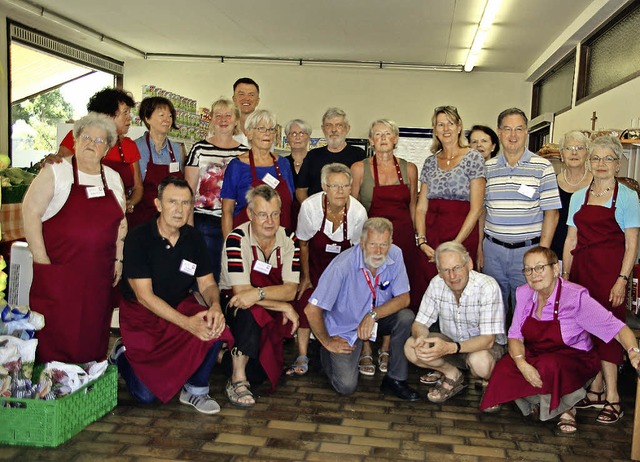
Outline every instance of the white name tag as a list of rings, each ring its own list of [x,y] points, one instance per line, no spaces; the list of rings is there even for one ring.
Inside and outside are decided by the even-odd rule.
[[[177,162],[170,162],[169,167],[169,172],[172,173],[179,172],[179,163]]]
[[[262,181],[274,189],[278,186],[280,181],[269,173],[267,173],[262,179]]]
[[[325,251],[328,253],[333,253],[338,254],[341,252],[341,248],[339,245],[335,244],[327,244],[326,247]]]
[[[197,266],[196,264],[189,261],[185,259],[183,259],[180,265],[180,271],[191,276],[194,276]]]
[[[253,269],[258,272],[266,275],[270,275],[269,274],[273,266],[268,263],[264,262],[260,260],[256,260],[254,264],[254,268]]]
[[[101,186],[92,186],[86,188],[87,196],[90,200],[92,198],[103,197],[105,196],[105,192],[103,187]]]
[[[376,321],[373,326],[371,336],[369,340],[373,342],[375,342],[377,337],[378,324]]]
[[[532,198],[535,193],[536,190],[532,187],[527,185],[521,184],[519,189],[518,192],[523,195],[529,198]]]
[[[474,337],[476,337],[480,335],[480,329],[479,327],[476,327],[468,329],[468,335],[473,338]]]

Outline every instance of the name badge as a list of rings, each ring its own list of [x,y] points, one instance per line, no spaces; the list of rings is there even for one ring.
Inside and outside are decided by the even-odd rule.
[[[518,188],[518,193],[519,193],[529,198],[532,198],[535,193],[536,190],[532,187],[527,185],[521,184],[519,190]]]
[[[177,162],[170,162],[169,167],[169,172],[172,173],[179,172],[179,163]]]
[[[377,337],[378,325],[378,324],[376,321],[373,326],[371,336],[369,340],[373,342],[375,342]]]
[[[90,199],[92,198],[103,197],[105,196],[105,192],[103,187],[101,186],[92,186],[86,188],[87,197]]]
[[[479,327],[476,327],[468,329],[468,333],[469,337],[476,337],[480,335],[480,329]]]
[[[262,181],[274,189],[278,186],[280,181],[268,172],[262,179]]]
[[[254,264],[254,265],[253,269],[258,272],[266,275],[270,275],[269,274],[273,266],[269,264],[260,260],[256,260]]]
[[[185,259],[183,259],[180,265],[180,271],[191,276],[194,276],[197,266],[196,264],[189,261]]]
[[[341,248],[339,245],[335,244],[327,244],[325,250],[327,253],[331,253],[338,254],[341,252]]]

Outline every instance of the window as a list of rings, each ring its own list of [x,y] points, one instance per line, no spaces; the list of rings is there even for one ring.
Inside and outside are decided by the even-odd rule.
[[[534,118],[541,114],[548,113],[558,113],[571,108],[576,61],[576,55],[573,51],[568,57],[548,72],[537,82],[533,85],[533,92],[531,118]]]

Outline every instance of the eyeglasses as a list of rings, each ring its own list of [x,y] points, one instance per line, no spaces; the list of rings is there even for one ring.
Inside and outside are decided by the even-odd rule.
[[[522,273],[526,276],[527,276],[531,275],[535,270],[535,273],[542,273],[545,267],[553,265],[557,262],[552,262],[554,263],[549,263],[542,265],[537,265],[534,267],[526,267],[522,269]]]
[[[601,162],[602,161],[606,164],[610,164],[614,162],[620,160],[616,157],[612,156],[601,157],[597,156],[594,156],[589,159],[592,164],[597,164]]]
[[[322,127],[328,130],[332,130],[336,129],[337,130],[341,130],[345,128],[347,124],[343,123],[338,123],[334,124],[330,123],[325,123]]]
[[[263,126],[257,127],[256,127],[253,129],[260,133],[264,133],[266,132],[270,134],[275,134],[276,132],[276,128],[274,127],[269,128]]]
[[[270,219],[274,220],[280,217],[281,213],[280,211],[274,211],[269,214],[265,212],[253,212],[256,217],[261,221],[266,221],[269,217]]]
[[[456,265],[456,266],[449,268],[441,269],[438,271],[442,274],[456,274],[460,272],[461,272],[464,267],[463,265]]]
[[[565,145],[564,150],[569,151],[575,151],[573,152],[581,151],[585,151],[587,147],[583,146],[566,146]]]
[[[84,142],[88,143],[95,142],[95,144],[100,145],[107,145],[107,141],[100,137],[91,137],[90,135],[86,134],[82,134],[81,136],[80,134],[80,139]]]
[[[334,192],[340,190],[340,191],[348,189],[351,189],[351,184],[326,184],[327,188]]]
[[[434,109],[434,113],[449,112],[456,113],[457,115],[458,111],[457,108],[453,106],[439,106]]]
[[[298,137],[302,137],[306,135],[307,135],[307,133],[303,131],[304,132],[290,132],[288,136],[291,137],[295,138]]]
[[[499,127],[501,128],[499,130],[503,131],[509,135],[510,135],[515,132],[518,136],[522,134],[526,131],[526,127],[522,126],[513,127],[507,126],[503,127]]]

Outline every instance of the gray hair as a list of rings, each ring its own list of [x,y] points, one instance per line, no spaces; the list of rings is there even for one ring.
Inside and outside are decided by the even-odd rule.
[[[328,177],[333,174],[342,174],[346,175],[349,179],[349,183],[352,184],[352,174],[350,169],[346,165],[339,163],[332,163],[324,166],[321,171],[321,182],[323,185],[327,185]]]
[[[349,125],[349,123],[347,115],[342,109],[336,107],[332,107],[327,109],[322,118],[322,124],[324,125],[325,120],[337,117],[342,117],[346,125]]]
[[[310,136],[312,132],[312,128],[308,123],[301,119],[291,119],[286,125],[284,131],[285,135],[288,136],[293,125],[297,125],[305,132]]]
[[[373,130],[376,124],[383,124],[392,131],[393,135],[397,138],[399,137],[399,129],[397,125],[394,121],[387,119],[376,119],[371,125],[369,131],[369,138],[373,138]]]
[[[259,122],[263,122],[271,127],[276,127],[277,123],[277,119],[274,113],[270,111],[262,109],[264,110],[256,110],[248,116],[245,122],[245,130],[248,131],[253,129],[257,127]]]
[[[521,116],[524,120],[525,124],[525,126],[528,126],[528,119],[525,113],[521,109],[513,107],[505,110],[501,112],[498,116],[497,123],[497,127],[501,129],[502,122],[505,117],[512,115],[517,115]]]
[[[457,253],[462,256],[465,266],[470,260],[470,256],[466,248],[462,244],[455,241],[448,241],[441,244],[436,248],[435,253],[435,259],[436,267],[440,270],[440,255],[445,252],[453,252]]]
[[[621,143],[618,138],[609,135],[606,135],[595,138],[589,145],[589,157],[597,149],[610,149],[614,154],[618,160],[622,157],[623,152],[623,148]]]
[[[221,108],[230,109],[234,114],[237,122],[240,118],[240,112],[238,108],[232,100],[222,97],[221,97],[212,104],[211,109],[211,121],[209,127],[209,133],[214,134],[214,112]],[[233,133],[235,135],[241,133],[237,124],[234,128]]]
[[[590,143],[588,137],[581,131],[577,130],[573,130],[566,133],[562,137],[559,142],[559,147],[562,152],[565,146],[568,142],[573,141],[584,145],[588,149]]]
[[[266,184],[262,184],[248,190],[245,196],[247,203],[247,208],[253,211],[254,202],[256,197],[260,197],[269,202],[276,198],[279,206],[281,209],[282,203],[280,196],[277,191]]]
[[[94,127],[105,131],[106,135],[106,141],[109,149],[114,146],[118,138],[115,124],[112,117],[95,112],[89,112],[88,114],[75,122],[73,128],[73,135],[76,142],[80,139],[79,138],[83,131],[90,127]]]
[[[381,217],[374,217],[366,220],[364,224],[362,229],[361,240],[365,241],[369,230],[370,230],[378,234],[382,234],[388,231],[392,237],[393,235],[393,225],[391,221],[385,218]]]

